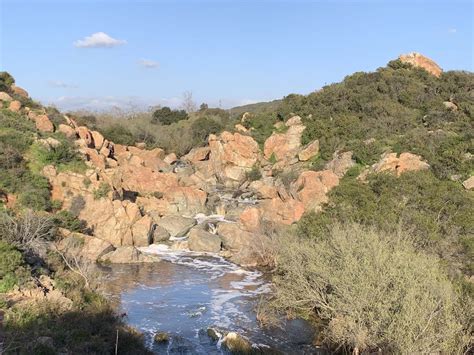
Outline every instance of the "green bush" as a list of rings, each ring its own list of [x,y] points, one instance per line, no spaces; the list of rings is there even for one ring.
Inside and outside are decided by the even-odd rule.
[[[202,145],[207,144],[207,140],[210,134],[216,134],[222,131],[223,125],[219,122],[211,118],[205,117],[200,117],[191,124],[191,130],[194,142],[198,145]]]
[[[72,213],[64,210],[59,212],[54,215],[54,223],[56,226],[64,228],[69,230],[75,232],[83,233],[87,231],[87,226],[86,222],[80,219]]]
[[[98,188],[93,191],[93,195],[96,200],[106,197],[110,191],[111,190],[110,185],[104,182],[101,182]]]
[[[34,172],[39,172],[47,165],[54,165],[58,171],[72,171],[81,173],[85,171],[87,167],[79,155],[75,150],[70,142],[66,141],[62,141],[61,144],[56,147],[46,147],[42,144],[36,143],[32,145],[29,152],[30,162],[30,166]]]
[[[188,119],[189,117],[185,110],[172,110],[168,107],[164,107],[154,111],[152,116],[151,123],[155,124],[159,123],[163,125],[169,125],[175,123],[179,121]]]
[[[22,253],[13,246],[2,240],[0,240],[0,293],[4,293],[10,291],[19,281],[16,274],[17,271],[21,271],[24,263]]]
[[[343,178],[341,183],[329,193],[329,203],[321,213],[310,213],[304,216],[298,225],[299,235],[303,237],[316,238],[326,235],[333,221],[352,221],[366,225],[372,225],[384,231],[393,232],[400,228],[411,232],[418,237],[417,243],[428,250],[436,251],[454,265],[462,261],[467,269],[471,269],[472,260],[463,252],[462,239],[468,236],[474,228],[474,222],[471,216],[474,209],[474,196],[468,193],[456,182],[439,180],[434,174],[428,171],[407,172],[398,177],[391,174],[374,174],[369,176],[367,183],[363,183],[352,177]]]
[[[252,166],[251,170],[246,173],[246,179],[249,181],[256,181],[261,179],[262,177],[262,173],[261,175],[260,169],[258,165],[253,165],[255,166]]]
[[[15,82],[14,78],[7,72],[6,71],[2,71],[1,73],[0,71],[0,91],[9,92],[11,91],[11,87]]]
[[[472,311],[463,301],[449,280],[437,257],[418,252],[407,235],[384,232],[354,224],[341,226],[336,224],[323,237],[312,239],[283,238],[280,242],[277,257],[277,273],[273,280],[277,293],[272,305],[277,309],[310,319],[317,315],[325,324],[322,334],[329,345],[346,347],[348,351],[368,353],[381,349],[382,353],[461,353],[466,350],[469,341],[468,318]]]
[[[122,125],[118,123],[116,123],[105,128],[102,132],[105,138],[117,144],[128,145],[134,145],[138,141],[131,131]]]

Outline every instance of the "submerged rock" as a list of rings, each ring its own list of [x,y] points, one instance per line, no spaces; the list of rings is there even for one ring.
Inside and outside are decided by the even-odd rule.
[[[170,338],[169,334],[165,332],[157,332],[154,336],[154,342],[159,343],[165,343],[169,342]]]

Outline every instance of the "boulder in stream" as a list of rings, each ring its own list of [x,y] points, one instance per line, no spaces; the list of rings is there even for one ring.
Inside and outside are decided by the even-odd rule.
[[[190,230],[189,235],[188,242],[188,246],[191,251],[206,252],[212,252],[216,253],[220,251],[221,247],[221,240],[218,236],[208,232],[201,228],[195,227]]]
[[[196,223],[195,219],[191,218],[187,218],[179,215],[170,215],[164,217],[157,221],[157,225],[165,229],[169,233],[171,238],[177,238],[184,237],[188,232]]]

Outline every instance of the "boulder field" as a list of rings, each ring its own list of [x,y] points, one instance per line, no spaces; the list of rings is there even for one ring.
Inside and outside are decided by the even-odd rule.
[[[350,151],[335,153],[333,159],[320,171],[309,170],[309,162],[319,155],[319,140],[303,145],[301,140],[305,127],[300,117],[294,116],[275,127],[275,132],[265,141],[262,151],[254,139],[244,129],[233,132],[224,131],[218,135],[210,135],[206,146],[193,149],[182,158],[158,148],[147,150],[143,145],[125,146],[108,141],[101,133],[76,124],[74,120],[64,116],[65,121],[56,128],[46,114],[20,107],[16,103],[9,106],[11,110],[23,112],[27,118],[34,121],[39,131],[52,132],[56,129],[74,142],[89,168],[83,173],[59,171],[52,165],[46,166],[41,173],[49,180],[53,200],[60,201],[63,209],[70,211],[87,224],[90,235],[64,232],[63,245],[66,249],[71,240],[81,239],[81,253],[85,258],[119,263],[155,261],[151,257],[141,254],[138,248],[156,244],[168,244],[171,249],[187,249],[192,251],[219,253],[242,265],[258,265],[261,261],[261,249],[269,240],[266,234],[270,227],[288,226],[298,221],[306,211],[320,211],[328,201],[328,194],[355,164]],[[409,153],[387,153],[373,166],[366,169],[359,178],[363,180],[367,174],[388,171],[399,175],[406,171],[430,168],[420,157]],[[8,94],[0,93],[0,100],[12,101]],[[45,145],[52,145],[46,139]]]

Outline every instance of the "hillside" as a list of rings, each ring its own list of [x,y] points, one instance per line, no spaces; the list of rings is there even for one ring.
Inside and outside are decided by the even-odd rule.
[[[7,72],[0,75],[0,194],[1,200],[0,243],[2,258],[0,295],[5,314],[6,343],[24,353],[50,348],[74,352],[111,353],[117,330],[131,345],[122,352],[145,352],[139,334],[126,327],[104,299],[88,270],[97,264],[152,263],[158,259],[145,251],[156,243],[181,252],[213,253],[242,266],[271,269],[275,289],[258,318],[270,320],[274,314],[303,317],[322,327],[321,336],[313,343],[335,349],[341,346],[347,351],[428,352],[456,353],[467,349],[472,328],[472,311],[474,263],[474,180],[474,74],[460,71],[444,72],[432,61],[418,54],[401,57],[372,73],[356,73],[309,95],[290,95],[279,101],[236,108],[229,112],[204,106],[194,114],[161,109],[128,120],[61,112],[35,103]],[[78,321],[79,314],[84,314],[77,334],[68,327],[61,331],[58,326]],[[26,344],[21,340],[33,333],[36,341]],[[63,304],[56,312],[43,305]],[[88,322],[98,323],[93,337]],[[48,289],[44,296],[30,297],[43,289]],[[235,118],[236,111],[248,110]]]

